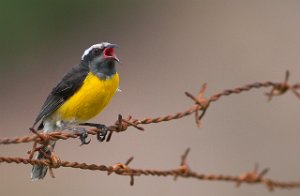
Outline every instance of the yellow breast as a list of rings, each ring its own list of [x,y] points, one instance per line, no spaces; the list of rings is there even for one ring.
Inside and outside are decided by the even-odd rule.
[[[115,93],[119,85],[119,76],[117,73],[109,79],[105,80],[100,80],[95,74],[89,73],[83,83],[79,90],[64,103],[54,114],[59,120],[68,121],[72,121],[80,123],[88,120],[100,113],[109,102]]]

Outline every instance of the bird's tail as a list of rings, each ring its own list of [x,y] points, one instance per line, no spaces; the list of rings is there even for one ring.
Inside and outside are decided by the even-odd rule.
[[[31,178],[33,181],[38,180],[40,180],[44,178],[47,173],[48,169],[48,167],[47,166],[39,165],[33,165],[31,174]],[[46,158],[44,154],[40,152],[37,152],[35,159],[39,160],[44,159]],[[50,156],[51,154],[50,149],[47,146],[44,150],[45,153]],[[50,144],[52,149],[51,150],[53,150],[56,142],[55,141],[51,141]]]
[[[33,165],[31,174],[31,178],[33,181],[40,180],[44,178],[48,170],[48,168],[47,166]],[[56,127],[49,121],[45,121],[45,123],[40,125],[39,127],[44,129],[44,132],[47,133],[51,132],[51,131],[55,130]],[[36,153],[35,159],[39,160],[44,159],[46,158],[44,153],[38,152]],[[47,155],[51,156],[51,152],[49,148],[47,147],[45,147],[44,151]],[[54,141],[50,141],[49,144],[50,145],[52,149],[51,150],[53,151],[56,142]]]

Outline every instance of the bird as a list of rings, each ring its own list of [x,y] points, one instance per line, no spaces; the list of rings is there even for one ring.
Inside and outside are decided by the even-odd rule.
[[[35,126],[40,123],[36,131],[42,131],[45,133],[49,133],[53,131],[72,130],[79,132],[82,144],[89,144],[86,140],[87,136],[86,130],[82,127],[76,128],[76,126],[94,126],[102,130],[98,133],[97,137],[99,141],[104,141],[108,129],[104,124],[87,123],[88,120],[94,117],[104,109],[119,88],[119,75],[116,70],[116,63],[120,62],[115,53],[115,49],[119,45],[106,42],[100,42],[102,43],[95,44],[86,49],[82,55],[80,63],[72,67],[70,71],[66,73],[56,86],[52,90],[45,101],[32,126],[32,130],[35,130]],[[31,178],[33,181],[43,179],[47,173],[48,167],[44,166],[34,165],[31,172]],[[49,145],[42,150],[34,157],[39,160],[45,158],[52,153],[55,145],[55,141],[50,141]]]

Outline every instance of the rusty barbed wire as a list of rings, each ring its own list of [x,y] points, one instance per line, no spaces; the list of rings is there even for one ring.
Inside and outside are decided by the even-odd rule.
[[[0,157],[0,163],[12,163],[21,164],[40,165],[44,165],[50,168],[55,168],[64,167],[80,169],[87,170],[107,172],[108,175],[114,173],[118,175],[130,177],[130,185],[134,185],[134,181],[135,177],[142,176],[159,176],[164,177],[173,176],[175,181],[178,177],[185,178],[192,178],[200,180],[216,181],[220,181],[236,183],[237,187],[241,185],[242,183],[247,184],[261,184],[265,186],[269,191],[273,191],[275,188],[280,189],[300,188],[300,182],[287,182],[279,181],[264,177],[267,173],[269,169],[265,169],[258,173],[258,166],[256,165],[253,171],[247,172],[240,175],[235,176],[229,175],[220,175],[199,173],[191,170],[186,161],[189,150],[188,148],[181,158],[181,163],[179,167],[175,169],[166,170],[146,169],[138,169],[130,167],[129,166],[133,159],[131,156],[125,163],[118,163],[111,166],[95,164],[80,163],[76,162],[62,161],[56,162],[55,164],[50,160],[47,159],[43,160],[26,159],[18,157]]]
[[[61,131],[47,133],[41,133],[31,129],[34,135],[15,138],[0,139],[0,144],[16,144],[33,142],[32,150],[28,151],[29,157],[28,159],[17,157],[0,157],[0,163],[10,163],[38,165],[44,165],[49,167],[50,175],[54,177],[53,168],[66,167],[90,170],[96,170],[105,172],[109,175],[112,173],[130,177],[130,184],[134,185],[134,177],[143,175],[148,176],[173,176],[175,180],[179,177],[186,178],[193,178],[201,180],[235,182],[239,187],[242,183],[253,184],[263,184],[271,191],[276,188],[300,188],[300,182],[289,182],[277,181],[264,177],[269,169],[265,169],[260,172],[258,170],[258,166],[256,165],[253,171],[247,172],[238,176],[206,174],[198,173],[191,170],[187,163],[186,159],[189,152],[189,148],[182,156],[180,166],[176,169],[166,170],[144,169],[138,169],[129,167],[130,162],[132,162],[133,157],[129,158],[124,164],[120,163],[110,166],[73,162],[65,161],[61,161],[51,149],[51,155],[45,156],[47,158],[43,160],[36,160],[32,157],[37,150],[43,153],[43,149],[48,146],[50,141],[62,140],[66,140],[70,138],[76,138],[80,137],[80,133]],[[144,125],[153,123],[157,123],[179,119],[192,114],[195,114],[195,120],[198,127],[201,127],[201,121],[211,103],[218,101],[222,97],[245,92],[254,89],[271,87],[270,92],[266,93],[270,101],[274,96],[278,96],[283,94],[290,90],[294,95],[300,99],[300,95],[297,91],[300,87],[300,83],[292,84],[288,84],[289,72],[287,71],[283,82],[273,82],[269,81],[263,82],[257,82],[238,87],[231,89],[224,90],[218,93],[214,94],[208,98],[204,97],[205,92],[207,85],[203,85],[197,97],[187,92],[185,94],[194,101],[194,105],[193,105],[185,111],[154,118],[146,118],[142,120],[135,119],[130,116],[124,119],[121,115],[118,116],[118,120],[112,125],[108,127],[109,133],[106,139],[107,143],[111,139],[113,132],[121,132],[126,131],[130,126],[142,131],[145,129],[139,125]],[[101,131],[94,127],[87,130],[87,133],[91,135],[96,135]],[[37,147],[38,143],[41,145]]]
[[[157,123],[179,119],[192,114],[195,114],[195,120],[198,127],[201,127],[201,121],[211,103],[218,101],[221,97],[228,96],[235,94],[239,94],[253,89],[266,88],[272,87],[269,93],[266,93],[269,101],[275,96],[283,95],[285,93],[289,90],[293,92],[296,97],[300,99],[300,93],[296,91],[300,88],[300,83],[290,84],[288,83],[289,75],[289,71],[286,71],[285,78],[283,82],[273,82],[269,81],[261,82],[256,82],[239,87],[231,89],[224,90],[218,93],[214,94],[208,98],[204,98],[204,94],[207,87],[206,83],[203,85],[197,97],[197,98],[190,93],[189,92],[185,92],[186,95],[194,101],[194,105],[189,108],[185,111],[158,117],[154,118],[145,118],[141,120],[135,119],[130,116],[124,119],[121,114],[118,116],[118,120],[112,125],[108,127],[109,133],[106,139],[107,143],[111,139],[113,132],[122,132],[126,131],[129,127],[133,127],[141,131],[145,129],[139,125],[144,125],[148,124]],[[73,132],[59,131],[46,134],[47,133],[40,133],[40,135],[34,135],[15,138],[8,138],[0,139],[0,144],[10,144],[27,143],[36,141],[38,143],[43,143],[41,136],[46,140],[66,140],[70,138],[77,138],[81,135]],[[91,135],[96,135],[101,131],[93,127],[86,132]]]

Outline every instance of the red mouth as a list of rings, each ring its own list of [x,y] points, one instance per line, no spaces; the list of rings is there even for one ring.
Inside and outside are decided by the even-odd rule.
[[[103,52],[104,58],[107,59],[113,59],[118,62],[120,63],[120,61],[116,55],[114,51],[114,48],[112,47],[107,47],[109,48],[105,48]]]
[[[103,54],[104,52],[104,57],[107,58],[116,58],[115,51],[114,53],[114,48],[105,48]]]

